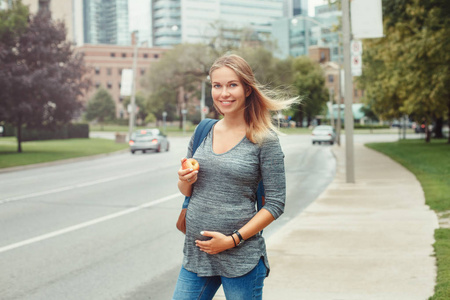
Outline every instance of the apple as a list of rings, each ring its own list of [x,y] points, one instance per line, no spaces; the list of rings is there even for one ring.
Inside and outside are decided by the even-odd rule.
[[[182,165],[182,169],[192,169],[194,171],[198,171],[199,169],[199,164],[196,159],[190,158],[186,160],[185,160]]]

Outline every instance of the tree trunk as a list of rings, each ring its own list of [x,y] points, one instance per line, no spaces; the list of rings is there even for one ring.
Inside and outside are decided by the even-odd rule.
[[[429,129],[429,125],[427,120],[425,123],[425,133],[426,137],[425,140],[428,144],[430,142],[431,138],[431,131]]]
[[[437,118],[436,121],[435,127],[433,129],[434,137],[440,139],[444,138],[442,130],[443,126],[443,118],[441,117],[439,118]]]
[[[447,103],[448,105],[448,116],[447,114],[448,122],[449,131],[448,134],[448,139],[447,143],[449,143],[450,145],[450,100],[449,98]]]
[[[18,149],[18,153],[22,153],[21,141],[22,139],[22,133],[21,129],[22,129],[22,119],[21,115],[18,116],[17,125],[17,135]]]

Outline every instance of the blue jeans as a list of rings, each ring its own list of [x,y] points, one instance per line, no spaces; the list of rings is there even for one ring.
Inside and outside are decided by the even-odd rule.
[[[229,278],[221,276],[204,277],[200,277],[195,273],[189,271],[182,267],[177,282],[172,300],[211,300],[214,296],[221,284],[227,300],[261,300],[264,281],[267,273],[267,270],[262,258],[254,269],[245,275],[234,278]]]

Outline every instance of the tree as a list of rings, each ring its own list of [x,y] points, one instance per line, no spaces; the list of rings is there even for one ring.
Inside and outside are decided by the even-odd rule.
[[[300,124],[302,127],[304,115],[307,117],[307,124],[309,126],[313,118],[317,115],[322,112],[325,104],[328,100],[328,91],[325,86],[325,78],[322,69],[319,64],[313,61],[309,58],[305,56],[301,56],[293,59],[293,85],[296,89],[298,94],[303,101],[295,107],[296,111],[294,117]]]
[[[417,0],[409,1],[405,0],[391,1],[383,0],[384,38],[364,41],[363,61],[364,65],[363,74],[359,80],[360,87],[366,90],[366,99],[373,102],[373,109],[381,116],[385,118],[399,117],[404,114],[412,115],[419,123],[424,119],[428,125],[433,121],[438,125],[443,123],[440,120],[446,117],[450,120],[450,92],[448,88],[450,84],[450,18],[450,5],[445,0],[435,0],[425,1]],[[430,141],[431,133],[426,125],[426,142]]]
[[[215,58],[214,54],[211,48],[205,45],[199,44],[180,44],[165,53],[162,58],[151,66],[149,74],[144,83],[144,86],[149,95],[147,109],[161,120],[162,112],[165,111],[170,115],[179,114],[180,118],[180,127],[182,126],[181,119],[181,110],[187,107],[188,96],[200,91],[201,81],[206,79],[210,67]],[[184,103],[178,102],[178,99],[184,99]],[[172,111],[177,107],[177,112]]]
[[[36,15],[31,15],[24,29],[22,20],[25,16],[25,10],[20,1],[13,1],[12,8],[0,13],[12,22],[1,22],[0,51],[0,119],[14,125],[17,129],[18,152],[22,152],[21,143],[21,132],[22,126],[56,126],[69,121],[81,109],[81,102],[77,100],[90,83],[83,78],[86,71],[84,65],[82,56],[74,55],[71,43],[66,40],[66,31],[63,23],[52,21],[47,13],[41,12]]]
[[[90,121],[93,120],[97,120],[101,125],[103,131],[103,125],[105,121],[115,120],[115,105],[114,101],[112,97],[107,90],[103,88],[99,88],[92,98],[88,102],[86,110],[86,119]]]

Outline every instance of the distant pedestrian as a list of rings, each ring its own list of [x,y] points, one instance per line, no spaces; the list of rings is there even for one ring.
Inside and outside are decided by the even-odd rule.
[[[236,55],[226,55],[216,60],[209,72],[211,80],[214,106],[224,118],[217,122],[195,152],[194,158],[199,162],[200,171],[178,169],[178,186],[182,194],[191,197],[186,216],[186,231],[183,262],[173,297],[173,300],[212,299],[221,284],[227,300],[246,299],[262,299],[263,283],[269,272],[269,267],[264,239],[260,232],[283,213],[285,201],[285,179],[284,156],[272,122],[271,112],[276,112],[291,106],[297,99],[279,100],[269,96],[270,92],[264,91],[256,81],[252,69],[244,59]],[[264,182],[265,196],[265,205],[258,213],[255,207],[256,191],[261,178]],[[192,157],[193,136],[188,147],[187,158]]]

